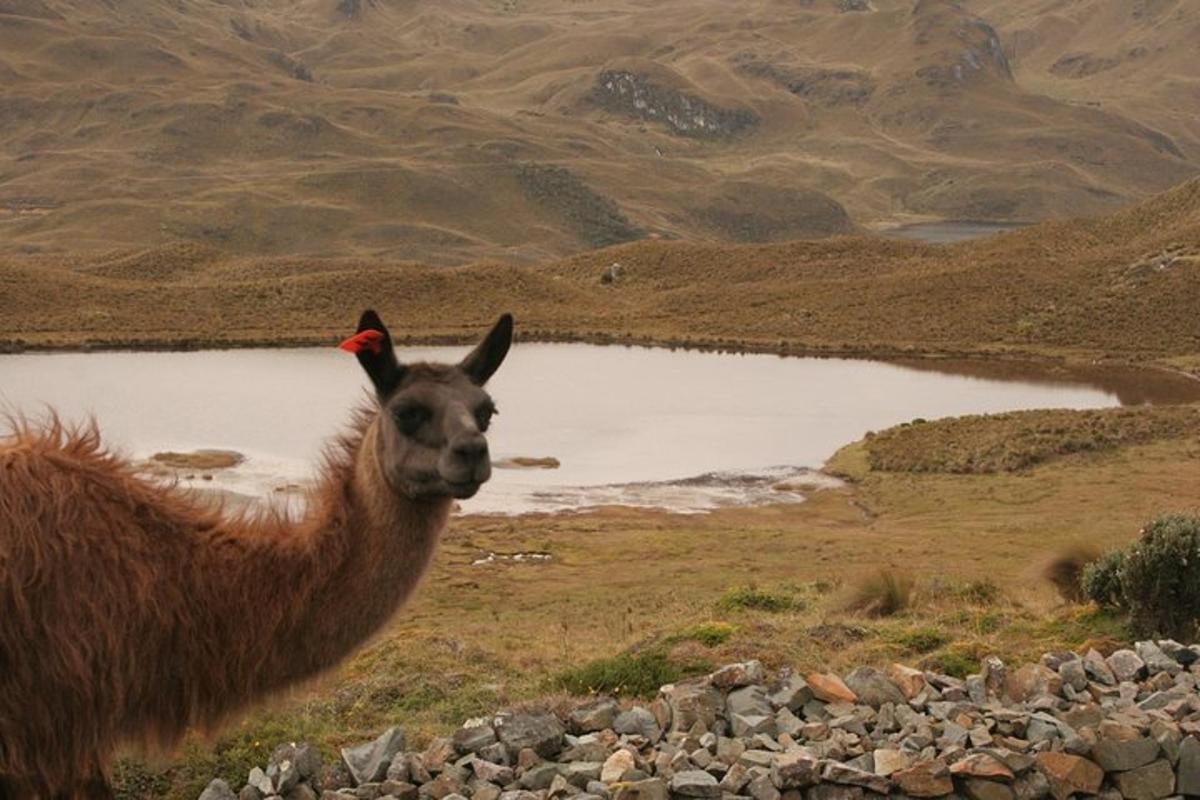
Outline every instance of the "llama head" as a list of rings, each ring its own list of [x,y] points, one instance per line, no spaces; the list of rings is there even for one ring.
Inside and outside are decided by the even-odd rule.
[[[505,313],[472,352],[456,365],[419,363],[402,365],[396,357],[389,332],[375,312],[370,310],[362,314],[356,335],[342,344],[343,348],[354,352],[373,384],[381,411],[375,430],[379,466],[392,490],[413,498],[448,496],[463,499],[473,496],[492,473],[486,433],[497,407],[483,387],[505,358],[512,340],[513,319]]]

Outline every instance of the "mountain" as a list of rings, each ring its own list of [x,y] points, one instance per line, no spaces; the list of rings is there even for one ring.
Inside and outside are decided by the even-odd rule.
[[[888,223],[928,218],[1028,221],[1106,212],[1166,188],[1199,171],[1200,127],[1188,112],[1200,97],[1200,79],[1188,56],[1200,26],[1200,8],[1186,0],[760,0],[746,5],[704,0],[439,0],[0,0],[0,253],[79,254],[191,242],[237,256],[303,256],[409,259],[440,265],[487,259],[526,263],[642,238],[763,243],[842,234]]]

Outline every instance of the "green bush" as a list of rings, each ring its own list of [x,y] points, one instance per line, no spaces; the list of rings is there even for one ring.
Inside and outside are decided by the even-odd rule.
[[[1167,636],[1185,641],[1190,640],[1197,632],[1197,623],[1200,618],[1200,517],[1184,515],[1167,515],[1158,518],[1144,528],[1139,540],[1130,547],[1118,572],[1126,606],[1129,610],[1135,631],[1140,636]]]
[[[747,586],[729,590],[719,599],[717,605],[719,609],[724,611],[749,610],[757,610],[771,612],[783,612],[804,609],[804,602],[788,594],[760,589],[753,586]]]
[[[611,657],[596,660],[562,672],[553,681],[555,687],[577,695],[604,694],[632,696],[646,698],[654,696],[662,685],[676,682],[684,678],[711,672],[714,666],[707,661],[697,660],[682,664],[674,661],[659,648],[639,653],[627,652]]]
[[[1121,573],[1125,560],[1125,551],[1115,548],[1087,564],[1083,568],[1080,581],[1083,595],[1103,608],[1124,608],[1124,598],[1121,579]]]

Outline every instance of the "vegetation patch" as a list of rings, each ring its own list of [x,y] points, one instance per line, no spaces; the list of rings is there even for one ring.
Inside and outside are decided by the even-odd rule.
[[[1025,469],[1057,457],[1080,452],[1099,451],[1200,434],[1200,408],[1192,406],[1163,406],[1076,411],[1028,411],[941,420],[919,425],[902,425],[871,436],[866,440],[867,458],[872,470],[892,472],[980,474],[1010,472]]]
[[[806,606],[802,600],[786,593],[761,589],[751,586],[729,589],[718,601],[718,608],[724,611],[755,610],[776,613],[801,610]]]
[[[711,671],[714,667],[713,663],[705,660],[693,660],[683,663],[674,662],[662,649],[652,648],[642,652],[626,652],[610,657],[598,659],[559,673],[552,681],[554,687],[576,695],[608,694],[641,697],[653,697],[661,686]]]
[[[896,641],[909,652],[920,654],[931,652],[947,644],[952,641],[952,637],[940,628],[928,627],[923,627],[904,631],[898,635]]]
[[[737,629],[733,624],[722,622],[710,622],[696,625],[668,638],[666,644],[672,644],[684,641],[696,641],[708,647],[715,647],[725,643],[736,633]]]
[[[854,588],[846,603],[847,610],[875,617],[886,617],[895,615],[908,609],[913,601],[915,581],[911,575],[888,569],[882,569],[863,578]]]

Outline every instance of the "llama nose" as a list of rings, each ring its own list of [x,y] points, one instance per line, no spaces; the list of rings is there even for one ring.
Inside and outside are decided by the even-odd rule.
[[[488,445],[486,439],[481,435],[475,434],[458,440],[452,447],[452,452],[460,461],[470,464],[475,464],[487,458],[488,454]]]

